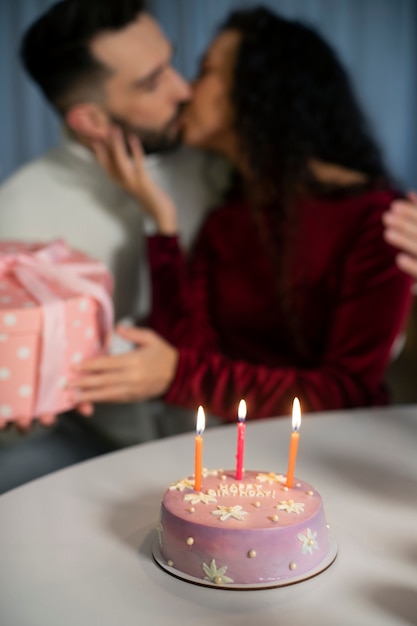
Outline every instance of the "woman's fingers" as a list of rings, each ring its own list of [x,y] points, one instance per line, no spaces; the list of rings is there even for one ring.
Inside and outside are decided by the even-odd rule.
[[[84,402],[79,404],[76,408],[76,411],[81,415],[84,417],[90,417],[93,415],[94,411],[94,405],[90,402]]]

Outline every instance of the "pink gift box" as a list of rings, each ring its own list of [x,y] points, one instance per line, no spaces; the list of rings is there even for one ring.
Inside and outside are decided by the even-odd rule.
[[[11,420],[20,417],[33,417],[45,413],[59,413],[73,408],[66,385],[70,376],[74,376],[73,365],[106,351],[113,323],[113,312],[110,295],[113,285],[112,277],[104,265],[77,251],[71,250],[61,239],[48,244],[30,244],[18,242],[0,242],[0,418]]]

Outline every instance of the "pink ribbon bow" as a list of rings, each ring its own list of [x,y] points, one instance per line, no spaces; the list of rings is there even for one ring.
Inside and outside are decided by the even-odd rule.
[[[62,371],[64,364],[65,354],[62,349],[66,332],[66,320],[65,305],[58,295],[46,284],[45,280],[55,282],[76,295],[90,296],[96,300],[99,305],[99,327],[103,346],[108,348],[113,322],[113,307],[109,293],[113,288],[112,280],[104,265],[98,261],[78,262],[67,261],[72,257],[71,250],[63,240],[57,240],[34,252],[0,253],[0,277],[10,274],[42,305],[43,327],[41,336],[40,373],[36,399],[34,405],[34,415],[53,412],[57,395],[59,391],[57,385],[53,383],[57,372]],[[100,278],[104,276],[107,283],[105,287],[90,279],[94,277]]]

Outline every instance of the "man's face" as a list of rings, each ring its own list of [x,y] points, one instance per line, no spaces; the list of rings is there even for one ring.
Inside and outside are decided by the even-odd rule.
[[[180,115],[183,104],[190,98],[190,90],[188,84],[171,66],[172,48],[155,20],[145,13],[141,13],[137,20],[122,30],[115,33],[104,33],[93,39],[90,46],[92,55],[110,70],[111,74],[105,80],[103,85],[105,96],[103,106],[110,122],[118,124],[127,133],[137,133],[146,152],[154,152],[170,148],[178,144],[180,133]]]

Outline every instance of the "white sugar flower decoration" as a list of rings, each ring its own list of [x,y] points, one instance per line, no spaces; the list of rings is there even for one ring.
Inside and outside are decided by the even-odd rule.
[[[276,506],[276,509],[280,510],[284,510],[288,513],[294,513],[299,514],[304,511],[304,503],[297,503],[293,501],[295,500],[288,500],[286,501],[280,501],[279,505]]]
[[[263,483],[266,482],[270,484],[277,483],[281,484],[285,484],[286,482],[286,477],[282,474],[277,474],[273,472],[271,472],[267,474],[263,473],[259,473],[256,478],[258,481]]]
[[[230,578],[224,575],[227,570],[227,566],[222,566],[224,567],[217,568],[216,563],[214,559],[212,559],[209,567],[203,562],[203,568],[206,575],[204,579],[215,583],[216,584],[229,583],[233,583],[233,579]]]
[[[209,476],[217,476],[219,472],[220,473],[224,473],[222,469],[216,470],[210,470],[206,468],[203,468],[202,473],[202,477],[205,478]]]
[[[305,535],[301,533],[297,533],[297,537],[302,543],[302,554],[305,555],[306,553],[313,554],[313,549],[318,549],[318,544],[316,540],[317,532],[313,532],[308,528]]]
[[[196,492],[191,494],[186,494],[183,499],[184,501],[191,502],[192,505],[200,503],[207,504],[211,502],[217,503],[217,500],[215,496],[207,493],[200,492]]]
[[[220,521],[225,521],[229,519],[229,518],[233,518],[239,521],[243,521],[244,516],[248,514],[247,512],[243,510],[241,505],[229,506],[218,505],[217,510],[212,511],[212,514],[219,517]]]
[[[177,482],[170,485],[169,490],[176,490],[183,491],[186,489],[194,489],[194,482],[188,479],[189,478],[185,478]]]

